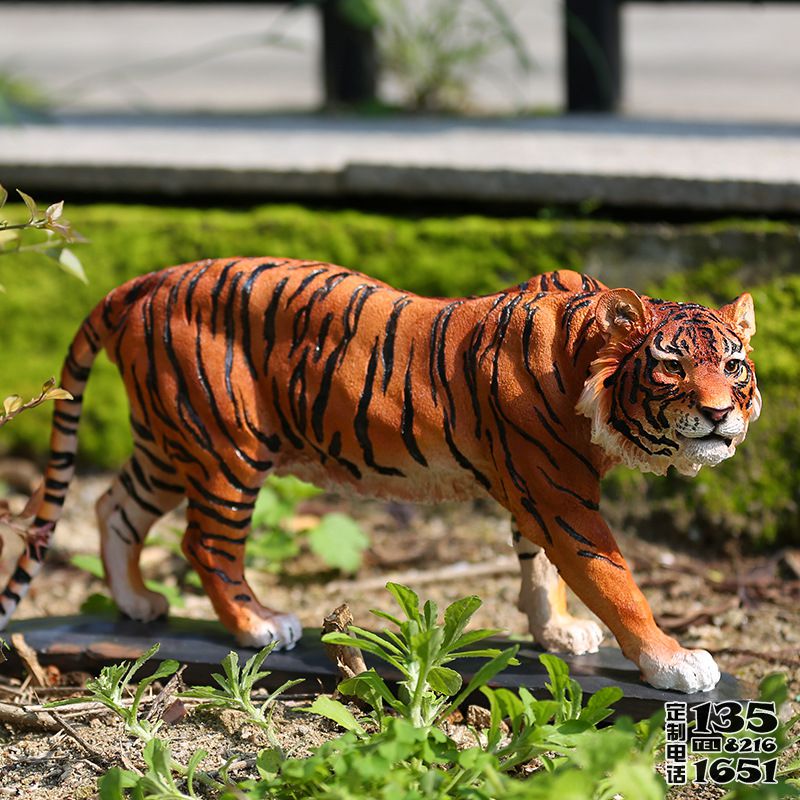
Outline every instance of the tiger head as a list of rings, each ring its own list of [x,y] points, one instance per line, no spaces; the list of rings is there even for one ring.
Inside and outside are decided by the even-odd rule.
[[[575,409],[592,420],[592,441],[603,448],[612,459],[645,472],[665,474],[670,465],[685,475],[695,475],[703,465],[713,466],[732,456],[746,435],[749,424],[757,419],[762,406],[753,364],[748,357],[751,336],[756,332],[752,297],[748,293],[717,310],[690,303],[668,302],[640,297],[628,288],[603,292],[596,307],[596,322],[602,342]]]

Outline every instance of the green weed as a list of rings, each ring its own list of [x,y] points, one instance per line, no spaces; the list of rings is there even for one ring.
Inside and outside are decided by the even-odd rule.
[[[272,692],[261,705],[257,705],[252,701],[251,696],[255,684],[269,676],[272,672],[260,670],[264,661],[276,645],[273,643],[263,648],[246,662],[244,667],[240,667],[238,654],[232,650],[222,662],[223,674],[213,673],[212,678],[218,686],[201,686],[192,688],[182,693],[183,697],[203,700],[201,705],[219,708],[226,708],[244,712],[252,723],[264,730],[274,747],[278,747],[273,728],[272,717],[275,702],[280,694],[301,682],[303,679],[288,680]]]
[[[162,723],[159,719],[152,721],[139,716],[141,702],[146,689],[156,681],[172,676],[178,669],[179,665],[177,661],[169,659],[162,662],[149,676],[138,679],[136,690],[129,688],[136,674],[147,661],[158,652],[160,645],[156,643],[132,663],[126,662],[103,668],[98,678],[87,681],[86,688],[90,694],[86,696],[55,701],[47,705],[53,708],[90,702],[100,702],[122,720],[126,733],[147,742],[154,740]]]
[[[443,623],[439,621],[437,605],[429,600],[421,608],[418,596],[410,588],[390,582],[386,587],[403,610],[404,620],[385,612],[372,609],[373,614],[392,623],[399,631],[385,629],[379,634],[351,625],[348,633],[329,633],[322,637],[324,643],[354,646],[383,660],[401,674],[398,696],[394,695],[382,677],[373,668],[341,683],[338,690],[343,694],[357,697],[370,705],[373,719],[384,729],[387,722],[384,703],[395,713],[417,727],[429,727],[453,711],[466,697],[486,684],[499,672],[510,664],[517,663],[514,657],[519,648],[515,645],[503,651],[493,648],[473,649],[474,645],[500,631],[482,628],[465,633],[465,627],[482,603],[477,596],[467,597],[453,603],[445,611]],[[460,673],[445,665],[462,658],[489,658],[464,688]],[[330,716],[330,703],[310,708],[323,715]]]

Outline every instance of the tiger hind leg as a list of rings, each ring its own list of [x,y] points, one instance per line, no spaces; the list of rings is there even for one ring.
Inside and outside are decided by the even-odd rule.
[[[577,655],[596,652],[603,638],[602,630],[593,620],[576,618],[568,613],[566,601],[566,586],[553,565],[548,559],[543,549],[522,537],[516,527],[512,525],[513,544],[520,563],[521,585],[518,607],[528,618],[529,629],[536,642],[546,650]]]
[[[144,456],[140,459],[137,453],[126,463],[105,494],[95,504],[100,534],[101,552],[108,584],[115,602],[124,614],[137,621],[148,622],[166,615],[168,611],[168,602],[164,596],[147,588],[142,577],[139,561],[143,545],[150,528],[157,520],[177,506],[183,497],[184,491],[175,471],[163,460],[156,457],[156,463],[150,463]]]
[[[203,487],[195,485],[190,489],[187,513],[187,527],[182,546],[186,558],[197,572],[222,624],[233,633],[238,643],[243,646],[260,647],[276,642],[281,649],[291,649],[302,636],[302,627],[299,620],[294,614],[281,612],[262,605],[247,582],[244,573],[245,545],[248,537],[255,495],[239,492],[226,482],[222,485]]]

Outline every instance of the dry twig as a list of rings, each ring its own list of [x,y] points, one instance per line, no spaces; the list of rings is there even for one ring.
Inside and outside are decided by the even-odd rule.
[[[325,650],[330,659],[336,664],[342,679],[348,679],[367,670],[360,649],[350,646],[325,643]],[[324,618],[322,628],[323,634],[335,632],[340,633],[347,633],[348,627],[353,621],[353,615],[346,603],[341,605]]]
[[[21,633],[13,633],[10,638],[12,644],[16,650],[26,670],[31,677],[32,684],[37,687],[46,687],[50,685],[50,681],[47,673],[40,663],[35,650],[29,646]]]

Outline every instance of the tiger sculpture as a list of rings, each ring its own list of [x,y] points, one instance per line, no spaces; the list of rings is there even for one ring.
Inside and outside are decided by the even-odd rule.
[[[181,545],[221,620],[243,646],[294,645],[303,632],[296,616],[261,605],[244,577],[244,548],[258,491],[268,473],[291,473],[320,486],[385,498],[430,502],[490,495],[512,514],[514,544],[523,573],[519,607],[527,616],[532,637],[544,648],[575,653],[596,652],[603,636],[597,623],[568,615],[564,581],[607,626],[650,684],[687,693],[712,689],[720,674],[709,652],[685,649],[659,629],[599,509],[601,477],[617,463],[664,475],[670,465],[689,475],[732,456],[762,406],[748,344],[755,331],[753,302],[747,293],[719,309],[653,299],[565,270],[546,274],[494,295],[456,299],[422,298],[332,264],[279,259],[237,259],[194,262],[139,277],[111,291],[87,317],[69,348],[60,380],[74,398],[55,402],[49,463],[27,546],[0,600],[4,625],[40,568],[73,475],[83,391],[96,353],[103,347],[122,375],[129,399],[134,452],[97,505],[103,563],[112,595],[124,614],[146,623],[167,613],[167,599],[145,587],[138,560],[152,523],[187,498],[187,526]]]

